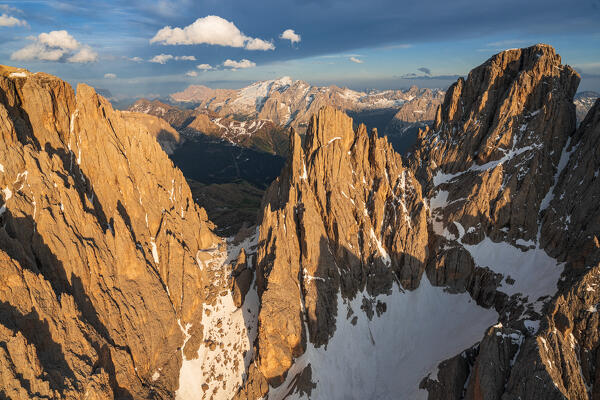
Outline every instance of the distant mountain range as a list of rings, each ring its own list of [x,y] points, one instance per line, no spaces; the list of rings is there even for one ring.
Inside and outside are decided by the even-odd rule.
[[[422,107],[414,110],[425,115],[409,116],[411,120],[423,120],[425,116],[434,117],[431,113],[425,114],[427,107],[432,104],[433,111],[442,101],[444,92],[437,89],[420,89],[414,86],[407,90],[374,90],[361,92],[335,86],[321,87],[311,85],[303,81],[284,77],[274,80],[260,81],[238,90],[211,89],[204,86],[192,85],[182,92],[174,93],[169,97],[174,101],[198,104],[196,110],[209,110],[224,116],[269,120],[279,125],[293,128],[303,134],[312,115],[325,105],[330,105],[354,115],[355,119],[373,114],[380,114],[385,111],[392,116],[407,103],[415,104],[416,99]],[[377,128],[381,131],[386,126],[379,124]]]

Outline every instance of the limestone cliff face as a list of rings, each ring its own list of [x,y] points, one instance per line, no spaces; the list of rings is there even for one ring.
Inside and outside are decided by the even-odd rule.
[[[304,147],[296,133],[291,141],[290,156],[281,176],[267,191],[264,201],[265,208],[261,218],[257,273],[258,288],[261,299],[258,341],[259,354],[258,363],[261,372],[273,384],[280,382],[294,359],[303,353],[307,339],[317,346],[325,344],[334,333],[338,293],[345,298],[352,298],[362,291],[375,295],[389,291],[395,281],[409,290],[418,284],[427,254],[427,233],[426,210],[419,184],[384,138],[378,138],[376,131],[369,137],[363,125],[354,133],[351,119],[341,112],[326,106],[311,119]]]
[[[185,336],[181,327],[191,324],[185,351],[192,355],[202,337],[202,304],[210,294],[211,275],[199,268],[203,249],[219,246],[220,240],[212,234],[205,212],[195,205],[181,172],[174,167],[153,137],[131,125],[89,86],[79,85],[76,96],[69,85],[50,75],[0,67],[0,257],[3,267],[0,272],[0,341],[0,378],[3,394],[10,398],[91,398],[171,398],[177,388]]]
[[[446,202],[453,204],[443,209],[443,220],[459,222],[466,231],[464,241],[477,244],[486,235],[495,240],[536,240],[538,229],[538,216],[542,201],[552,185],[561,155],[568,138],[575,128],[573,97],[580,78],[571,67],[561,65],[561,60],[552,47],[545,45],[538,45],[525,49],[509,50],[498,54],[470,72],[466,80],[460,79],[450,87],[432,128],[422,132],[411,159],[411,164],[422,181],[427,182],[428,192],[433,188],[447,192]]]

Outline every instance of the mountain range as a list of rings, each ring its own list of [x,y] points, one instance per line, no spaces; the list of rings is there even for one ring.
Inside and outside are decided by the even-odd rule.
[[[74,89],[53,75],[0,66],[0,259],[5,267],[0,270],[0,391],[2,398],[186,399],[591,399],[598,398],[600,273],[600,101],[574,100],[581,77],[547,44],[497,53],[442,92],[417,89],[355,95],[346,89],[331,88],[320,105],[319,90],[291,78],[259,83],[238,91],[192,88],[172,97],[201,104],[193,110],[140,100],[130,111],[118,111],[86,84]],[[233,154],[234,175],[264,188],[254,225],[246,224],[223,238],[187,183],[201,184],[202,166]],[[388,124],[398,131],[415,128],[415,141],[403,155],[395,149],[392,133],[359,123],[380,104],[390,105]],[[260,137],[273,148],[266,150],[244,136]],[[590,110],[578,124],[578,101]],[[270,177],[275,156],[281,168]],[[315,94],[309,106],[304,91]],[[226,177],[226,164],[216,170]],[[214,200],[215,189],[203,193]]]

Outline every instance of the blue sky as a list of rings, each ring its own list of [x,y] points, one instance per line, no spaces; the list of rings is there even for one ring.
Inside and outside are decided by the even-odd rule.
[[[495,53],[507,48],[523,47],[540,42],[554,45],[566,63],[572,65],[583,75],[580,90],[600,90],[600,0],[456,1],[421,0],[408,2],[387,0],[267,0],[263,1],[235,0],[83,1],[44,1],[26,0],[8,2],[0,0],[0,63],[55,74],[73,84],[85,82],[99,88],[106,88],[119,97],[163,96],[193,84],[204,84],[211,87],[240,87],[256,80],[270,79],[286,75],[320,85],[334,84],[356,89],[375,88],[403,88],[412,85],[444,88]]]

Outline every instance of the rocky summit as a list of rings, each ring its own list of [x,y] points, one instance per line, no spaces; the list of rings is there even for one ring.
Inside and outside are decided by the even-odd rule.
[[[303,89],[301,81],[278,80],[243,91],[188,90],[177,95],[180,100],[201,95],[205,110],[184,111],[158,102],[140,102],[129,112],[119,112],[87,85],[74,89],[54,76],[0,66],[0,280],[0,397],[12,399],[391,399],[599,399],[599,375],[600,233],[600,99],[579,122],[574,97],[581,77],[548,44],[500,52],[455,82],[446,92],[420,93],[429,100],[403,98],[398,122],[424,107],[427,115],[397,124],[400,129],[421,127],[415,144],[405,156],[396,152],[389,140],[330,105],[314,110],[303,125],[291,123],[276,152],[288,155],[280,174],[265,191],[256,223],[225,239],[218,236],[204,209],[196,205],[185,177],[166,154],[194,136],[192,130],[224,135],[271,128],[257,125],[262,113],[278,112],[287,92]],[[207,96],[218,102],[227,98],[256,117],[255,125],[217,114]],[[267,93],[260,110],[249,99]]]

